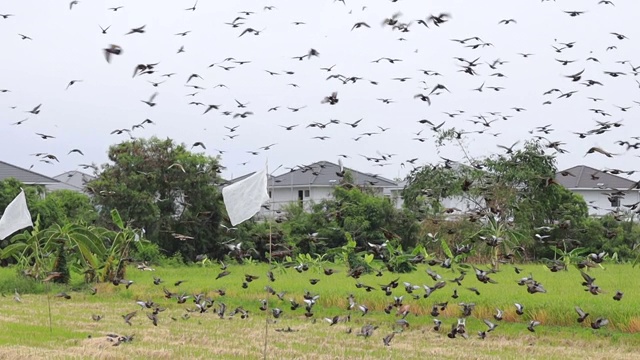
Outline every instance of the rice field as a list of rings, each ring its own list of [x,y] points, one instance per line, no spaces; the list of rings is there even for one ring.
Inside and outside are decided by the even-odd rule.
[[[624,359],[636,358],[640,342],[640,284],[635,269],[628,265],[609,264],[588,271],[603,292],[595,296],[583,289],[581,273],[575,268],[553,273],[543,265],[517,265],[523,270],[517,275],[512,265],[503,265],[500,272],[489,275],[498,284],[481,284],[470,270],[460,285],[449,281],[460,274],[438,267],[431,267],[448,283],[425,298],[422,285],[432,286],[436,283],[426,272],[427,266],[421,265],[417,271],[407,274],[364,275],[357,280],[346,276],[346,268],[335,266],[336,273],[327,277],[319,267],[300,273],[292,269],[274,269],[274,282],[267,279],[268,265],[228,266],[229,275],[215,279],[222,270],[215,264],[204,267],[157,268],[153,271],[141,271],[130,267],[126,277],[134,283],[127,289],[124,285],[98,284],[96,295],[76,277],[67,288],[56,285],[41,285],[37,288],[17,278],[15,269],[0,269],[0,290],[0,358],[58,359],[81,358],[114,359],[174,359],[187,358],[258,359],[264,357],[275,359],[335,359],[352,358],[409,359],[436,356],[447,359],[524,358],[557,359],[613,358]],[[447,333],[462,315],[460,303],[476,303],[466,322],[468,337],[448,338]],[[397,324],[396,308],[388,314],[383,310],[394,301],[394,297],[403,296],[403,304],[409,305],[408,327],[402,328]],[[526,286],[519,286],[516,281],[531,274],[546,289],[546,293],[528,294]],[[203,313],[186,311],[197,308],[192,296],[202,292],[213,299],[213,306]],[[152,312],[135,303],[150,300],[166,310],[158,314],[157,326],[146,316]],[[306,291],[319,296],[310,317],[305,316],[303,296]],[[444,323],[439,331],[434,331],[432,305],[448,301],[448,306],[436,317]],[[190,295],[183,305],[164,297],[163,287],[172,293]],[[499,326],[482,340],[476,333],[488,330],[482,319],[488,319]],[[399,286],[387,297],[379,287],[398,278]],[[574,306],[579,306],[590,315],[583,323],[578,323]],[[589,325],[599,317],[609,320],[609,324],[596,331]],[[367,323],[377,327],[369,337],[357,336]],[[130,342],[119,342],[107,334],[134,337]],[[246,273],[260,277],[242,287]],[[240,313],[230,316],[238,306],[250,314],[243,320]],[[408,294],[404,282],[422,287]],[[122,315],[138,311],[127,326]],[[540,321],[534,332],[526,330],[531,320]],[[221,302],[227,309],[222,319],[216,314]],[[334,326],[324,319],[338,315],[341,319]],[[515,302],[524,305],[524,315],[516,314]],[[503,320],[495,320],[496,307],[504,311]],[[370,292],[355,286],[358,282],[375,288]],[[347,310],[351,293],[357,304],[352,310]],[[393,333],[390,346],[384,346],[382,338]],[[624,292],[622,301],[612,300],[617,290]],[[284,310],[276,320],[271,313],[275,307]],[[302,305],[297,310],[291,310],[290,298]],[[264,290],[267,285],[272,287],[283,299]],[[262,298],[268,301],[268,310],[260,310]],[[54,296],[62,291],[70,295],[70,299]],[[163,283],[154,286],[153,276],[163,279]],[[13,287],[19,292],[21,302],[15,301]],[[369,311],[364,315],[357,305],[365,305]],[[99,321],[93,321],[92,315],[105,316]],[[451,297],[455,288],[458,294],[457,300]],[[467,288],[476,287],[480,296]],[[310,279],[320,280],[312,286]]]

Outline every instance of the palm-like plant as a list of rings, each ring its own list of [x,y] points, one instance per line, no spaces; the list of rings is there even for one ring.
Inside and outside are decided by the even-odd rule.
[[[40,228],[40,219],[38,215],[31,231],[25,231],[10,238],[11,243],[3,249],[0,255],[1,259],[6,259],[12,257],[16,260],[19,267],[24,270],[25,274],[37,279],[42,278],[43,276],[50,267],[50,254],[44,247],[45,241],[43,241],[45,234]]]
[[[124,260],[128,258],[131,246],[134,241],[146,241],[131,228],[124,224],[117,210],[111,210],[112,219],[119,231],[113,231],[108,229],[80,224],[68,223],[64,225],[55,224],[44,230],[40,229],[40,219],[37,217],[32,230],[23,232],[12,237],[11,242],[0,254],[0,258],[6,259],[13,256],[26,274],[36,279],[44,279],[51,270],[59,261],[63,255],[75,272],[84,273],[86,282],[101,281],[111,281],[117,277],[123,278],[126,264]],[[64,250],[64,254],[59,253]]]
[[[1,258],[13,257],[17,261],[19,266],[25,269],[25,273],[37,279],[43,279],[51,269],[56,258],[52,255],[59,254],[60,248],[67,252],[73,264],[82,269],[96,269],[99,264],[99,260],[104,253],[104,246],[100,238],[96,235],[95,228],[70,223],[63,225],[55,224],[44,230],[40,229],[40,222],[38,216],[32,231],[26,231],[11,238],[11,243],[2,251]]]
[[[147,241],[132,228],[124,223],[117,210],[113,209],[111,212],[112,221],[120,231],[113,231],[106,229],[101,229],[100,234],[101,238],[107,240],[108,248],[105,248],[104,260],[100,267],[100,272],[99,281],[106,282],[114,280],[116,278],[124,278],[126,267],[126,260],[128,259],[133,241]]]
[[[495,217],[489,217],[487,222],[480,232],[485,242],[491,249],[491,257],[493,266],[497,269],[499,266],[499,260],[500,254],[509,254],[515,247],[519,246],[519,242],[524,236],[512,228],[504,221],[502,221]]]

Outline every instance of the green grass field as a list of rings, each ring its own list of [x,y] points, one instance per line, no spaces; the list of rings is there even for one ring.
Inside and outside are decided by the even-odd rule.
[[[539,358],[543,359],[602,358],[635,359],[640,340],[640,281],[631,265],[608,265],[588,271],[604,292],[593,296],[581,286],[582,278],[577,268],[553,273],[542,265],[524,265],[522,274],[516,274],[512,265],[503,265],[500,272],[490,275],[498,284],[484,284],[478,281],[471,270],[459,286],[451,282],[425,299],[423,289],[416,290],[418,301],[405,291],[402,282],[431,286],[435,283],[426,273],[425,264],[411,274],[364,275],[358,280],[346,276],[345,268],[336,267],[337,273],[328,277],[318,268],[301,273],[291,269],[274,271],[276,281],[270,282],[267,277],[268,265],[229,266],[230,275],[216,280],[220,268],[215,264],[202,267],[158,268],[154,271],[140,271],[131,266],[126,276],[135,283],[127,290],[124,285],[99,284],[95,296],[75,277],[71,287],[50,286],[49,294],[27,294],[30,284],[17,278],[15,269],[0,269],[0,287],[4,295],[0,300],[0,358],[98,358],[102,359],[133,358],[139,359],[214,358],[226,359],[263,358],[266,332],[268,359],[396,358],[413,359],[433,355],[443,358]],[[390,347],[383,346],[382,338],[398,329],[396,313],[387,314],[382,310],[394,300],[378,287],[397,278],[401,283],[393,292],[394,297],[404,295],[404,304],[410,305],[409,328],[395,334]],[[203,292],[214,299],[214,306],[204,313],[189,313],[189,319],[182,318],[188,308],[196,308],[192,298],[179,305],[175,299],[164,299],[163,286],[172,292],[190,294]],[[460,302],[477,304],[467,322],[468,338],[449,339],[446,334],[461,315]],[[158,315],[157,327],[146,316],[151,310],[142,310],[135,300],[152,300],[167,310]],[[547,293],[528,294],[525,286],[517,286],[517,280],[530,274],[545,287]],[[304,317],[303,295],[305,291],[320,295],[311,318]],[[449,301],[447,309],[437,316],[444,324],[439,332],[433,330],[432,304]],[[107,340],[107,333],[134,335],[133,341],[116,346]],[[364,317],[358,309],[347,311],[349,293],[353,294],[357,303],[366,305],[370,310]],[[489,319],[499,326],[483,340],[478,338],[477,332],[488,329],[481,319]],[[349,314],[352,320],[331,326],[323,318]],[[369,338],[356,335],[365,323],[379,326]],[[611,323],[597,331],[590,328],[590,322],[602,316]],[[576,305],[591,314],[583,324],[577,324]],[[228,315],[239,305],[250,312],[248,319]],[[439,267],[433,267],[446,281],[459,275]],[[282,301],[264,291],[267,284],[277,292],[286,292]],[[245,274],[260,276],[245,289],[241,287]],[[227,305],[227,315],[221,320],[215,312],[221,302]],[[533,334],[526,329],[530,319],[542,322]],[[504,321],[493,320],[496,307],[504,310]],[[269,315],[275,306],[285,311],[277,320]],[[121,316],[136,310],[130,327]],[[357,282],[376,287],[371,293],[355,286]],[[516,315],[515,302],[525,305],[524,316]],[[269,311],[260,311],[260,300],[268,298]],[[52,296],[63,290],[72,296],[69,300]],[[290,310],[290,297],[302,305],[296,311]],[[22,303],[13,300],[14,286],[21,293]],[[621,301],[612,300],[617,289],[625,293]],[[92,314],[105,315],[99,323],[92,320]],[[153,284],[153,275],[165,281],[158,286]],[[321,279],[315,286],[309,283],[310,278]],[[457,287],[459,297],[454,299],[450,296]],[[480,296],[471,291],[468,287],[478,288]],[[177,280],[186,280],[180,286],[173,286]],[[294,332],[275,331],[290,327]],[[222,297],[217,292],[218,288],[227,292]],[[51,329],[49,325],[49,301],[51,310]]]

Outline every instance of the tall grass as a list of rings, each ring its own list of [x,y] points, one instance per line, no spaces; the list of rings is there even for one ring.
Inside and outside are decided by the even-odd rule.
[[[413,357],[398,351],[413,349],[426,339],[436,341],[440,345],[429,344],[431,354],[442,357],[463,356],[465,351],[472,351],[480,358],[496,355],[517,357],[522,343],[539,344],[531,357],[558,358],[549,347],[574,347],[576,357],[593,357],[592,350],[607,355],[606,349],[614,349],[618,357],[625,358],[640,342],[636,332],[640,331],[640,298],[637,293],[640,283],[630,265],[610,265],[588,271],[605,293],[594,296],[583,290],[581,274],[575,269],[553,273],[541,265],[524,265],[522,274],[516,274],[510,265],[503,266],[500,272],[490,275],[499,284],[481,284],[470,271],[460,287],[451,282],[425,299],[423,290],[416,290],[417,300],[405,291],[402,282],[432,286],[435,282],[425,273],[426,265],[409,274],[364,275],[357,280],[346,276],[346,268],[335,267],[338,273],[327,277],[318,267],[302,273],[289,268],[285,272],[274,270],[275,282],[267,280],[268,265],[229,266],[230,275],[215,280],[220,270],[215,264],[203,267],[158,268],[152,272],[129,268],[127,275],[134,283],[128,290],[122,285],[98,284],[98,293],[93,295],[74,277],[69,288],[53,286],[50,294],[65,290],[73,297],[69,300],[52,297],[53,334],[49,334],[45,287],[17,277],[14,269],[0,269],[0,289],[7,296],[1,299],[0,328],[5,329],[0,336],[0,344],[17,351],[15,345],[35,358],[96,357],[110,358],[115,350],[134,358],[213,358],[258,358],[262,353],[266,312],[259,311],[260,299],[269,299],[269,308],[278,307],[284,310],[283,315],[269,326],[269,353],[276,358],[364,358]],[[189,294],[205,292],[215,300],[214,304],[224,301],[229,312],[239,305],[250,311],[249,319],[220,320],[212,311],[203,314],[191,313],[188,320],[181,319],[186,309],[195,307],[190,298],[183,306],[163,297],[163,286],[172,292]],[[395,312],[388,315],[381,310],[394,301],[378,287],[398,278],[401,284],[392,293],[396,296],[404,296],[404,303],[410,305],[409,328],[396,336],[390,350],[382,346],[381,338],[395,329]],[[447,339],[445,333],[461,314],[460,302],[477,304],[467,324],[472,340]],[[158,327],[154,327],[143,311],[138,311],[131,327],[122,322],[121,315],[141,308],[134,301],[151,299],[168,310],[160,314]],[[290,297],[302,304],[304,291],[320,295],[312,319],[305,318],[302,307],[295,311],[288,309]],[[473,339],[477,331],[487,329],[481,319],[493,319],[496,307],[505,311],[504,319],[483,343]],[[516,281],[530,273],[544,286],[548,293],[530,294]],[[432,304],[449,301],[447,309],[438,317],[444,322],[441,333],[434,333],[431,312]],[[108,332],[136,334],[134,342],[113,347],[103,337]],[[355,336],[360,327],[368,323],[380,326],[371,340]],[[349,293],[353,294],[357,303],[367,305],[370,310],[364,317],[358,310],[347,311]],[[330,326],[322,318],[351,314],[351,322]],[[589,327],[590,320],[603,316],[612,323],[597,332]],[[591,315],[584,324],[577,324],[574,306],[580,307]],[[284,302],[264,291],[267,284],[277,292],[285,291]],[[454,279],[458,274],[434,266],[444,280]],[[543,323],[533,334],[525,329],[532,318]],[[241,287],[245,274],[260,276],[245,289]],[[525,313],[522,317],[515,314],[515,301],[525,305]],[[17,303],[11,299],[15,287],[22,295],[23,303]],[[357,282],[376,287],[369,293],[354,286]],[[611,299],[617,289],[626,292],[621,302]],[[105,314],[105,320],[92,322],[91,314]],[[289,333],[273,332],[289,326],[300,331]],[[165,283],[154,285],[152,276],[161,277]],[[459,299],[450,298],[454,288],[458,289]],[[476,287],[481,295],[474,294],[466,287]],[[308,283],[311,278],[321,279],[315,286]],[[219,288],[227,292],[223,297],[215,293]],[[187,280],[179,286],[173,286],[177,280]],[[348,328],[353,328],[352,334],[345,334]]]

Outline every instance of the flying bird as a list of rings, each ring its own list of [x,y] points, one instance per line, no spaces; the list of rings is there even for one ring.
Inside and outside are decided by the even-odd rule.
[[[123,51],[121,47],[117,45],[112,44],[107,48],[103,49],[105,58],[108,63],[112,62],[111,61],[111,56],[114,55],[121,55]]]

